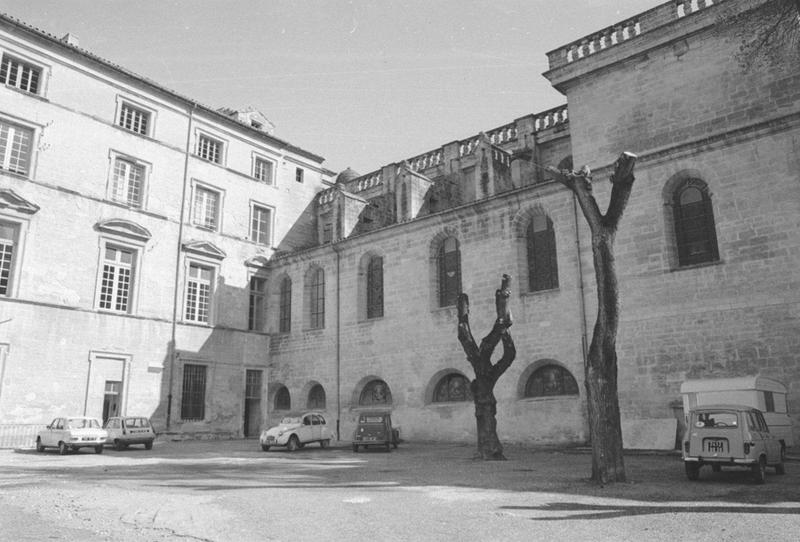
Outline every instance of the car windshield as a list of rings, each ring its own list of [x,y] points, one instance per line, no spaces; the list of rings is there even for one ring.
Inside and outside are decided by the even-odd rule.
[[[696,414],[694,424],[697,427],[704,427],[719,428],[732,427],[734,428],[738,426],[738,413],[731,411],[704,411]]]
[[[300,423],[300,418],[298,417],[285,417],[279,422],[283,425],[298,424]]]
[[[67,422],[67,428],[70,429],[97,428],[99,429],[100,427],[98,420],[90,418],[70,418]]]
[[[132,428],[146,428],[150,426],[149,422],[147,418],[126,418],[125,421],[126,426]]]
[[[360,417],[360,423],[375,424],[379,423],[383,423],[384,418],[380,415],[366,415]]]

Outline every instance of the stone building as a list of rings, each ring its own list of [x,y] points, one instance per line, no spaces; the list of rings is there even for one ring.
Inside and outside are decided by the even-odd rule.
[[[9,18],[0,19],[2,58],[39,71],[34,92],[6,79],[0,113],[5,131],[27,134],[28,166],[13,172],[8,156],[0,171],[7,282],[0,303],[0,423],[43,423],[53,414],[82,410],[99,415],[108,383],[121,382],[123,410],[150,413],[161,426],[175,432],[243,436],[291,411],[323,410],[346,440],[359,410],[389,407],[405,438],[472,441],[476,425],[468,387],[471,371],[456,337],[455,298],[461,290],[471,295],[473,332],[480,338],[494,319],[494,293],[504,272],[514,276],[511,301],[518,358],[496,386],[500,439],[536,443],[584,442],[587,436],[582,366],[597,307],[589,232],[571,193],[549,177],[544,165],[590,166],[599,205],[608,203],[610,166],[622,150],[638,154],[635,185],[615,243],[622,307],[618,340],[620,399],[624,421],[681,418],[679,388],[686,378],[762,374],[786,383],[797,436],[800,406],[800,226],[799,161],[800,67],[759,65],[745,72],[736,57],[742,34],[722,20],[762,4],[763,0],[670,1],[548,53],[550,69],[544,74],[566,98],[567,106],[531,115],[362,175],[349,169],[335,176],[323,169],[321,159],[263,132],[271,127],[258,111],[211,110]],[[140,167],[146,188],[139,204],[118,200],[116,160]],[[118,297],[121,268],[135,278],[126,309],[106,306]],[[258,214],[265,208],[274,222],[269,243],[261,243]],[[269,160],[272,183],[262,180],[260,160]],[[138,133],[130,119],[143,118],[150,132]],[[202,291],[210,311],[194,299]],[[753,24],[746,15],[736,25]]]

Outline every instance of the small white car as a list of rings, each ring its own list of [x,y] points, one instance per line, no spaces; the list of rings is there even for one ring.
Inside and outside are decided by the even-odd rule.
[[[144,417],[112,417],[107,420],[104,428],[108,432],[107,443],[113,445],[116,450],[121,451],[133,444],[143,444],[146,450],[152,449],[156,435],[148,418]]]
[[[36,450],[41,453],[48,447],[58,448],[60,454],[64,455],[69,451],[76,451],[83,447],[93,447],[96,454],[103,453],[103,446],[107,438],[107,432],[103,430],[98,419],[90,417],[78,416],[80,417],[62,417],[56,418],[44,429],[37,434],[36,441]]]
[[[306,413],[301,416],[293,417],[284,417],[278,425],[262,432],[260,442],[262,450],[267,451],[274,446],[284,446],[290,451],[296,450],[311,442],[319,442],[322,448],[328,447],[332,436],[332,431],[327,424],[325,419],[321,414],[313,413]]]

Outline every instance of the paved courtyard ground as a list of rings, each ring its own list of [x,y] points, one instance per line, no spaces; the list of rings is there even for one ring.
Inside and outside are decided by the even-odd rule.
[[[390,453],[379,451],[355,454],[344,444],[323,451],[314,444],[292,453],[277,448],[263,453],[255,440],[158,442],[150,452],[138,446],[122,452],[107,449],[99,456],[87,450],[64,456],[25,449],[0,451],[0,540],[162,541],[351,540],[600,540],[713,540],[796,539],[800,530],[800,462],[790,461],[783,477],[769,471],[766,485],[754,485],[744,469],[714,473],[704,468],[699,482],[687,481],[679,456],[672,454],[632,454],[625,456],[630,482],[600,488],[589,483],[590,457],[587,451],[506,446],[507,462],[473,461],[473,445],[421,443],[404,443]]]

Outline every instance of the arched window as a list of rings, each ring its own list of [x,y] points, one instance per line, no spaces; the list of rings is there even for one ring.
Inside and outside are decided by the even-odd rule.
[[[309,328],[314,329],[324,328],[325,322],[325,291],[324,270],[321,268],[316,268],[311,271],[309,279],[307,292],[309,297]]]
[[[383,300],[383,258],[379,256],[374,256],[370,258],[367,268],[367,273],[366,288],[367,318],[377,318],[382,317],[384,313]]]
[[[535,214],[529,224],[526,233],[528,264],[529,292],[553,289],[558,288],[558,278],[557,259],[555,235],[552,222],[545,214]]]
[[[324,410],[326,407],[326,396],[324,388],[319,384],[315,384],[309,391],[307,405],[308,409]]]
[[[537,369],[531,374],[526,383],[524,397],[541,397],[571,395],[579,395],[577,382],[568,370],[561,366],[552,364],[548,364]]]
[[[388,385],[382,380],[372,380],[365,385],[359,397],[359,405],[362,406],[385,405],[392,405],[392,396]]]
[[[679,266],[686,266],[715,261],[719,258],[711,198],[706,184],[698,179],[690,178],[679,185],[673,195],[674,224]]]
[[[449,402],[472,401],[472,395],[470,389],[470,382],[468,378],[461,374],[457,373],[450,373],[441,378],[435,387],[432,400],[434,402]]]
[[[282,386],[275,392],[275,410],[291,410],[291,402],[289,390],[286,386]]]
[[[289,277],[284,277],[280,285],[279,316],[279,332],[289,332],[291,329],[291,306],[292,282]]]
[[[455,305],[461,288],[460,251],[458,241],[453,237],[449,237],[444,240],[440,246],[438,254],[437,263],[438,268],[439,306],[443,307]]]

